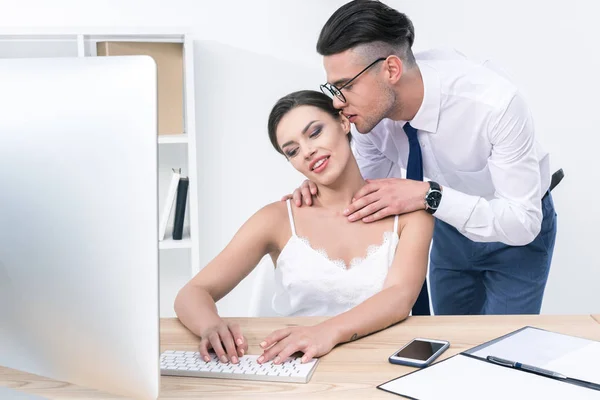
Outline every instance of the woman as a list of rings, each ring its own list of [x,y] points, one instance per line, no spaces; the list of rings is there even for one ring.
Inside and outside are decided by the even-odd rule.
[[[244,224],[224,250],[180,290],[175,302],[175,310],[181,322],[201,338],[200,355],[208,361],[208,351],[211,347],[222,361],[236,363],[249,347],[238,325],[225,323],[218,315],[215,303],[233,289],[268,253],[274,262],[277,288],[273,301],[274,310],[283,315],[319,315],[332,317],[314,326],[287,328],[273,332],[259,344],[265,350],[257,362],[272,361],[278,364],[297,351],[303,352],[302,363],[326,354],[337,344],[350,341],[387,327],[406,318],[415,302],[425,278],[433,226],[433,218],[423,211],[383,219],[373,223],[352,223],[342,214],[354,195],[365,184],[350,148],[350,122],[334,108],[329,97],[317,91],[298,91],[285,96],[276,103],[269,117],[268,129],[271,143],[294,167],[317,185],[318,191],[312,207],[296,207],[289,201],[272,203],[261,209]]]

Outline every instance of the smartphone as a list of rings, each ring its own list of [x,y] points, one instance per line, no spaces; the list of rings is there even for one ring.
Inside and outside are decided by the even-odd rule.
[[[389,363],[418,367],[424,367],[430,364],[451,345],[448,341],[419,338],[415,338],[389,357]]]

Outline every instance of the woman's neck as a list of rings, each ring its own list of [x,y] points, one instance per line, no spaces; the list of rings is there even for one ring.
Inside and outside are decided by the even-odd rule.
[[[366,183],[361,174],[355,159],[351,157],[346,167],[338,179],[331,185],[326,186],[322,185],[317,185],[318,191],[314,199],[316,204],[328,209],[334,210],[341,214],[346,207],[350,204],[352,199],[358,190],[363,187]]]

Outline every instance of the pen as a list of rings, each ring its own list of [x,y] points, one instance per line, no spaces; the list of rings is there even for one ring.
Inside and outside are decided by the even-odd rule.
[[[524,370],[536,373],[544,376],[551,377],[559,379],[582,386],[596,390],[600,391],[600,384],[569,377],[559,373],[552,371],[513,361],[508,360],[493,356],[486,356],[487,360],[491,362],[496,364],[518,369]]]
[[[562,379],[567,379],[567,376],[556,372],[540,368],[525,364],[504,359],[497,357],[491,356],[487,356],[487,360],[496,364],[514,368],[528,371],[555,378]]]

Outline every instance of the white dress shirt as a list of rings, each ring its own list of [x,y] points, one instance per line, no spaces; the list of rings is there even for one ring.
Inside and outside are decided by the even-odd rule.
[[[417,130],[422,152],[424,176],[443,185],[443,198],[434,216],[458,229],[463,235],[477,242],[501,242],[511,245],[524,245],[530,243],[540,231],[542,218],[541,199],[550,185],[549,156],[535,140],[533,121],[525,100],[513,83],[489,63],[471,61],[455,50],[433,50],[415,55],[425,84],[423,104],[410,122]],[[409,149],[408,140],[403,128],[406,121],[383,119],[369,134],[360,134],[353,128],[353,151],[363,176],[368,179],[401,177],[401,169],[406,169]]]

